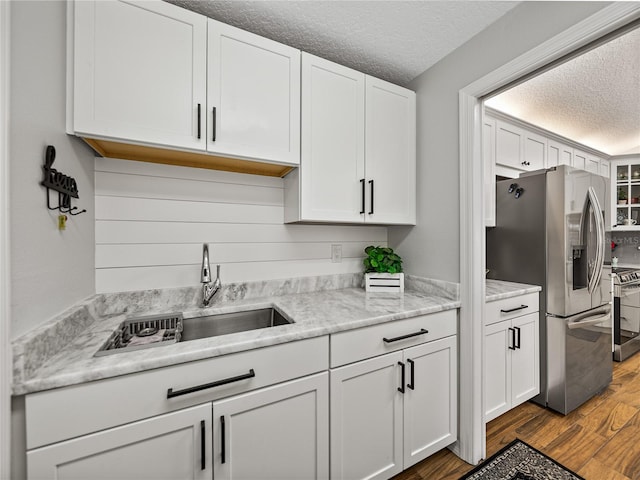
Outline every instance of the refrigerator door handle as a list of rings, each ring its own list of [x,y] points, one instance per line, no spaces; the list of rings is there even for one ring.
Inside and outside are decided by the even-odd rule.
[[[583,212],[583,215],[593,215],[596,232],[595,256],[593,270],[590,275],[588,273],[588,289],[589,293],[593,293],[596,289],[600,282],[604,263],[604,220],[602,217],[602,212],[601,207],[594,189],[590,186],[588,190]]]
[[[610,318],[611,314],[612,313],[608,312],[604,314],[600,314],[596,317],[586,317],[589,319],[583,320],[570,322],[566,325],[570,329],[585,328],[583,327],[592,326],[601,323],[606,320]]]

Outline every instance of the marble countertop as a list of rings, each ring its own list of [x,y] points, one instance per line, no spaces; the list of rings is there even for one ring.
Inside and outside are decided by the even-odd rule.
[[[273,307],[294,323],[276,327],[207,338],[96,357],[94,355],[120,323],[132,312],[101,316],[97,319],[85,320],[81,309],[76,316],[84,318],[75,322],[82,325],[74,336],[37,365],[29,367],[33,362],[29,357],[30,347],[41,351],[54,349],[52,345],[40,345],[45,341],[36,336],[14,347],[14,373],[13,394],[18,395],[67,386],[187,362],[303,339],[459,307],[458,296],[444,290],[432,289],[407,290],[402,294],[367,294],[363,288],[343,288],[339,289],[249,298],[220,303],[206,309],[195,307],[181,310],[185,319],[197,316]],[[165,309],[166,314],[177,310]]]
[[[486,302],[490,302],[513,297],[530,293],[538,292],[542,290],[541,286],[531,285],[511,282],[487,279],[486,282]]]

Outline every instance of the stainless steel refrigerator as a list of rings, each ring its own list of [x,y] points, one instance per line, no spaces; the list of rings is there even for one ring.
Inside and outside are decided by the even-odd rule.
[[[606,255],[605,228],[609,202],[610,179],[568,166],[559,166],[551,169],[525,174],[518,178],[496,182],[496,227],[487,229],[487,278],[540,285],[540,357],[541,393],[533,400],[565,415],[608,386],[612,378],[612,329],[610,268],[604,265]]]

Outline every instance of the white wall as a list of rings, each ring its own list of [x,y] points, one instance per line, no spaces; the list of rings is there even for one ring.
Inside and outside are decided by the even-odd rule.
[[[283,179],[132,161],[95,158],[96,216],[96,292],[108,292],[199,285],[203,243],[209,243],[210,266],[220,263],[222,283],[344,273],[361,272],[364,247],[371,244],[387,245],[387,227],[377,226],[283,225]],[[342,245],[342,263],[331,263],[331,244]]]
[[[11,111],[9,128],[10,142],[10,214],[12,317],[11,334],[14,338],[62,311],[74,303],[94,293],[94,260],[93,155],[83,141],[65,135],[66,45],[66,5],[64,1],[13,1],[11,5],[11,20],[10,85]],[[56,147],[57,157],[53,167],[77,180],[80,199],[72,204],[87,209],[88,213],[71,218],[65,231],[57,231],[57,213],[47,210],[45,189],[40,185],[45,149],[50,144]]]
[[[459,135],[458,94],[459,90],[609,4],[602,2],[524,2],[425,72],[408,86],[417,92],[417,183],[418,187],[417,226],[413,228],[389,227],[389,244],[395,249],[402,251],[407,273],[456,282],[460,281],[459,180]]]

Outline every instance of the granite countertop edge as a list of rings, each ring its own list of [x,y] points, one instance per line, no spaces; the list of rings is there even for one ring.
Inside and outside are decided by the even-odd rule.
[[[14,344],[14,377],[11,394],[21,395],[99,380],[266,347],[283,343],[338,333],[344,331],[459,308],[460,304],[458,286],[447,282],[432,281],[414,277],[412,284],[403,294],[367,294],[362,287],[348,286],[359,283],[359,278],[347,279],[346,288],[283,294],[275,293],[257,297],[248,296],[234,300],[224,301],[205,309],[177,304],[162,305],[139,312],[126,311],[115,313],[109,310],[109,298],[103,295],[81,302],[57,318]],[[96,357],[95,353],[120,323],[132,314],[183,311],[185,319],[196,316],[247,310],[273,306],[294,323],[278,327],[207,338]],[[542,287],[487,279],[486,288],[486,302],[540,291]],[[74,332],[73,340],[49,345],[52,330],[57,335],[62,335],[71,328]],[[37,362],[29,357],[34,346],[41,356],[43,350],[48,350],[46,361]],[[192,291],[180,292],[181,296],[190,302]],[[49,338],[43,333],[49,328]]]
[[[486,303],[532,293],[540,292],[542,290],[541,286],[496,280],[486,279]]]
[[[184,312],[184,319],[195,316],[269,307],[273,307],[295,323],[278,327],[207,338],[96,357],[95,353],[119,324],[126,318],[126,314],[115,315],[94,321],[70,344],[60,350],[41,367],[22,378],[17,377],[14,370],[13,395],[21,395],[125,375],[178,364],[201,360],[304,339],[338,333],[342,331],[453,309],[460,308],[460,301],[444,295],[418,291],[406,291],[402,294],[366,294],[362,288],[347,288],[336,290],[294,294],[241,300],[205,309],[194,309]]]

